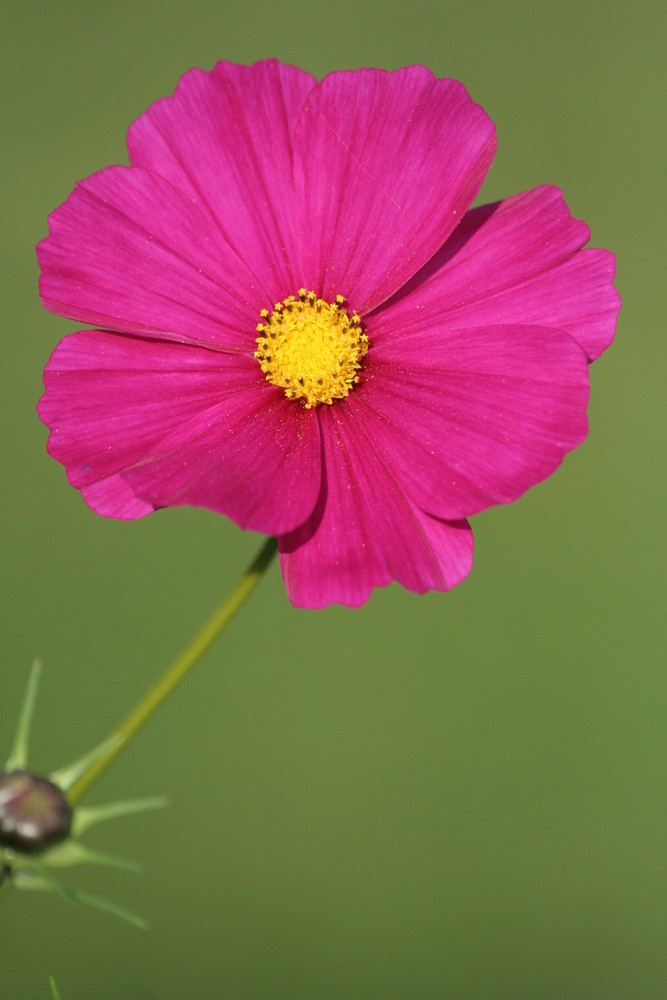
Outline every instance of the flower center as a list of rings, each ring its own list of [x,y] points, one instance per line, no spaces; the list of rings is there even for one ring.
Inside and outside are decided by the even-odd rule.
[[[332,304],[317,297],[314,292],[300,288],[298,298],[291,296],[276,304],[271,315],[265,308],[261,312],[263,322],[257,325],[257,349],[254,355],[270,383],[284,389],[288,399],[303,399],[306,409],[322,403],[332,404],[335,399],[344,399],[358,381],[363,358],[368,349],[368,337],[362,332],[360,318],[355,312],[350,315],[343,309],[345,299],[339,295]]]

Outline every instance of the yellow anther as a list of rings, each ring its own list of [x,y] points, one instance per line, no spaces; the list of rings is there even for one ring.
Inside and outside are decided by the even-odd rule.
[[[302,400],[307,409],[322,403],[331,404],[337,399],[345,398],[358,381],[363,358],[368,350],[368,337],[361,331],[359,314],[348,315],[343,306],[345,299],[339,294],[333,304],[317,297],[315,292],[300,288],[297,297],[290,296],[276,305],[270,317],[266,309],[259,314],[268,321],[257,325],[257,350],[254,355],[269,382],[284,389],[288,399]]]

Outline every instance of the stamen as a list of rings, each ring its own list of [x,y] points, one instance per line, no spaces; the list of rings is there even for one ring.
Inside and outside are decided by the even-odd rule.
[[[337,399],[345,398],[358,381],[363,358],[368,350],[368,338],[362,331],[360,317],[355,311],[349,316],[344,307],[345,299],[339,294],[332,304],[316,296],[315,292],[300,288],[297,297],[291,296],[276,304],[271,315],[265,308],[259,313],[264,322],[257,324],[257,349],[254,355],[269,382],[284,389],[288,399],[302,399],[306,409],[325,403],[330,405]]]

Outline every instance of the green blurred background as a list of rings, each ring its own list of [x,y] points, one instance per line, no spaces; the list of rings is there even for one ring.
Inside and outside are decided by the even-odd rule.
[[[103,520],[90,512],[45,451],[46,431],[34,414],[45,360],[72,324],[44,312],[38,303],[35,243],[46,234],[46,215],[65,199],[77,179],[125,158],[124,131],[151,101],[170,92],[189,67],[275,56],[321,75],[335,68],[420,63],[463,82],[496,122],[500,147],[482,193],[485,202],[549,181],[563,187],[572,212],[590,223],[593,245],[615,249],[623,306],[616,345],[591,370],[590,437],[554,477],[515,504],[475,518],[476,556],[472,577],[451,594],[418,597],[394,587],[376,593],[362,610],[295,611],[287,602],[276,565],[234,625],[87,800],[167,793],[172,808],[95,829],[87,842],[143,861],[142,876],[76,868],[68,880],[143,913],[153,925],[148,934],[53,897],[12,892],[1,902],[0,994],[4,1000],[48,997],[48,974],[54,974],[64,1000],[79,998],[457,998],[661,998],[667,995],[665,674],[662,649],[663,453],[658,438],[665,380],[664,305],[658,305],[664,247],[664,147],[658,148],[664,81],[658,3],[370,3],[172,2],[26,2],[5,8],[2,46],[5,221],[3,251],[3,665],[0,737],[6,753],[32,657],[42,655],[45,671],[36,718],[32,765],[46,771],[73,758],[104,737],[201,623],[255,552],[260,539],[205,511],[176,508],[130,524]]]

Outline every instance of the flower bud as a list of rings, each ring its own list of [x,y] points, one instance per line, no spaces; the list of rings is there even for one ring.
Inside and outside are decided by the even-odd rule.
[[[0,845],[29,853],[38,852],[64,839],[69,835],[72,816],[72,810],[63,792],[54,784],[45,778],[23,770],[0,772]]]

